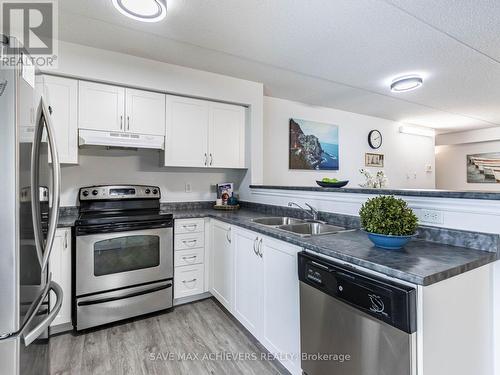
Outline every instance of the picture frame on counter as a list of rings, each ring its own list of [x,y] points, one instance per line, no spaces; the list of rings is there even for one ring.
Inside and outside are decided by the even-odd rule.
[[[365,166],[368,167],[384,167],[384,154],[372,153],[365,153]]]

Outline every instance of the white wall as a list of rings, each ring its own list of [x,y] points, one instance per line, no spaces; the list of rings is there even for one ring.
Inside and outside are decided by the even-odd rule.
[[[263,85],[259,83],[146,59],[128,55],[60,41],[59,46],[58,70],[51,70],[46,73],[123,85],[152,90],[165,91],[170,93],[241,104],[248,106],[247,117],[247,137],[246,151],[249,168],[244,177],[244,186],[254,183],[263,183],[263,148],[262,144],[263,124]],[[225,176],[203,172],[204,179],[198,176],[200,180],[213,182]],[[72,175],[66,171],[73,170],[78,170],[78,167],[65,167],[63,177]],[[194,200],[194,195],[186,196],[176,195],[182,200]],[[69,204],[73,199],[70,193],[65,202]],[[195,170],[184,171],[184,176],[188,175],[191,171],[195,173],[200,172]],[[199,194],[209,194],[210,190],[202,190]],[[196,180],[195,174],[185,178]],[[199,184],[199,186],[208,186],[208,182]],[[178,192],[178,185],[173,189]]]
[[[85,186],[107,184],[141,184],[159,186],[162,193],[162,202],[212,200],[216,200],[215,184],[223,182],[234,182],[237,191],[247,171],[243,170],[235,170],[192,168],[167,168],[162,166],[163,157],[159,151],[153,150],[128,150],[96,148],[80,148],[79,159],[79,165],[62,165],[61,171],[62,179],[61,206],[77,206],[78,188]],[[185,193],[185,183],[191,183],[191,193]]]
[[[385,154],[385,164],[384,169],[389,179],[389,188],[435,188],[434,173],[425,173],[425,165],[430,164],[434,170],[434,138],[403,134],[399,133],[399,124],[392,121],[324,107],[317,107],[287,100],[268,97],[264,97],[264,184],[273,185],[316,186],[315,180],[326,176],[351,181],[348,187],[356,187],[364,180],[358,170],[365,167],[364,158],[366,151]],[[339,148],[340,168],[339,172],[329,171],[311,171],[289,170],[289,156],[288,152],[289,142],[289,118],[296,118],[339,125]],[[379,129],[383,136],[383,146],[377,150],[372,150],[367,143],[368,132],[373,129]],[[376,172],[379,168],[368,168]]]
[[[445,138],[438,137],[441,143],[448,143],[436,146],[436,187],[440,189],[461,190],[479,190],[500,191],[500,183],[467,183],[467,162],[466,157],[470,154],[500,152],[500,140],[469,143],[474,134],[464,132],[460,134],[449,135]]]

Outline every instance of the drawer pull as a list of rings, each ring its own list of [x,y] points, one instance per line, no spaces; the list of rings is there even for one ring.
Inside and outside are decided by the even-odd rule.
[[[196,282],[198,280],[195,278],[191,280],[184,280],[182,281],[184,284]]]
[[[194,247],[197,241],[196,239],[194,240],[184,240],[181,242],[187,246],[192,247]]]
[[[192,231],[196,230],[196,229],[198,225],[196,224],[189,224],[187,225],[183,225],[183,228],[189,231]]]
[[[195,259],[198,257],[195,255],[193,256],[185,256],[181,258],[186,261],[186,260]]]

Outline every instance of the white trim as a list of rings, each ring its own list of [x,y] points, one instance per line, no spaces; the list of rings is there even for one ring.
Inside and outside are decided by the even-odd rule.
[[[397,196],[408,202],[409,206],[416,211],[421,210],[430,210],[442,212],[443,221],[438,224],[422,222],[422,225],[490,233],[500,233],[500,201],[451,198],[406,196]],[[282,206],[287,206],[288,202],[293,201],[300,204],[309,203],[321,211],[357,216],[361,205],[369,198],[376,196],[375,194],[367,194],[294,190],[266,189],[249,189],[249,194],[241,199],[258,203]]]
[[[487,215],[500,216],[500,202],[484,200],[462,199],[454,198],[401,196],[394,195],[405,200],[412,208],[423,209],[428,209],[453,212],[470,213]],[[319,199],[325,201],[349,203],[362,203],[368,199],[374,197],[374,194],[340,193],[308,191],[293,190],[255,189],[251,189],[251,195],[273,197],[283,197],[305,199]]]

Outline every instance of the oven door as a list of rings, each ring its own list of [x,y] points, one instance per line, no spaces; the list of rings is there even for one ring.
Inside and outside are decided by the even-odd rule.
[[[76,237],[76,250],[75,263],[76,283],[75,288],[76,296],[80,296],[104,291],[108,291],[136,285],[173,278],[173,249],[172,238],[173,232],[172,228],[156,228],[123,232],[81,235]]]

